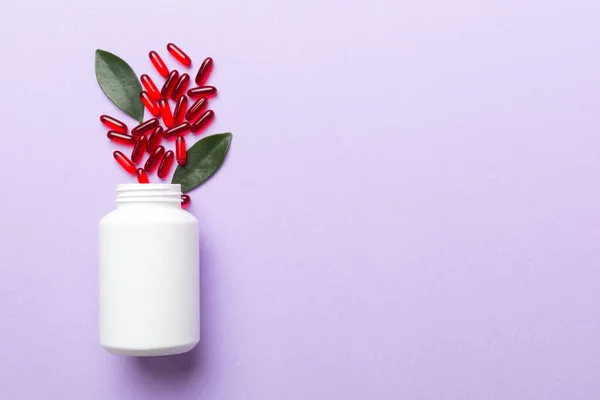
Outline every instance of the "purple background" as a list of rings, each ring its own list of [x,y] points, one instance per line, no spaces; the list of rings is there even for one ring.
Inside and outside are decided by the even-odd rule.
[[[360,2],[333,0],[277,1],[156,1],[19,0],[3,3],[0,48],[1,128],[0,271],[0,399],[36,399],[221,399],[432,399],[598,399],[600,395],[600,245],[600,3],[596,0],[379,0]],[[114,207],[114,184],[133,181],[112,161],[113,148],[97,118],[102,112],[122,116],[100,91],[94,78],[94,50],[99,47],[123,56],[139,74],[153,71],[146,54],[155,48],[174,66],[163,46],[174,40],[197,61],[210,54],[217,62],[211,80],[221,91],[212,105],[218,116],[209,133],[230,131],[235,134],[228,160],[214,180],[192,194],[192,212],[200,219],[202,243],[202,341],[194,353],[170,358],[142,359],[115,357],[99,348],[97,313],[97,221]]]

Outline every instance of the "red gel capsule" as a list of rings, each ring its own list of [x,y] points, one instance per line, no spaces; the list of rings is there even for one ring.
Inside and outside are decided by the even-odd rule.
[[[132,136],[123,133],[112,131],[107,132],[107,137],[112,140],[123,144],[131,145],[135,144],[135,138]]]
[[[160,92],[157,87],[149,76],[145,74],[143,74],[140,78],[141,82],[151,98],[154,100],[159,100],[160,98]]]
[[[167,127],[171,127],[173,125],[174,121],[173,116],[168,100],[164,99],[160,99],[160,109],[162,117],[164,123]]]
[[[174,112],[174,123],[177,124],[183,122],[184,118],[185,115],[187,110],[188,100],[187,96],[181,96],[178,100],[175,107]]]
[[[148,184],[149,182],[148,176],[146,171],[142,168],[138,168],[136,172],[138,183],[143,184]]]
[[[184,206],[185,206],[190,203],[190,196],[185,194],[182,194],[181,197],[181,205]]]
[[[152,63],[161,76],[165,77],[166,79],[167,75],[168,77],[169,71],[167,67],[162,59],[158,53],[154,51],[149,52],[149,57]]]
[[[202,97],[196,101],[195,102],[189,109],[186,114],[185,117],[188,121],[193,122],[200,114],[202,110],[204,110],[208,104],[208,100],[206,98]]]
[[[158,146],[151,154],[147,160],[145,164],[144,169],[148,172],[152,172],[156,167],[163,156],[165,152],[165,150],[163,146]]]
[[[131,174],[135,174],[136,172],[136,167],[134,163],[129,159],[121,152],[116,150],[113,154],[113,155],[115,159],[127,172]]]
[[[128,129],[127,125],[113,117],[106,115],[101,115],[100,117],[100,121],[106,126],[110,129],[116,132],[121,133],[127,133]]]
[[[131,156],[131,160],[135,163],[136,163],[141,160],[142,156],[146,149],[147,144],[147,140],[146,136],[143,135],[138,137],[134,146]]]
[[[187,93],[189,97],[193,98],[204,97],[213,97],[217,94],[217,90],[215,87],[211,86],[200,86],[202,87],[198,87],[190,89]]]
[[[146,148],[146,151],[150,154],[158,147],[161,142],[163,138],[163,129],[161,126],[157,126],[154,131],[149,135]]]
[[[179,165],[183,166],[185,165],[187,160],[186,149],[186,145],[185,140],[182,136],[178,136],[176,140],[176,160]]]
[[[152,115],[156,117],[160,115],[160,110],[158,106],[155,101],[151,98],[148,92],[144,91],[143,90],[140,96],[142,101],[142,102],[146,108]]]
[[[174,71],[171,71],[166,80],[161,90],[161,97],[167,100],[170,96],[172,91],[177,83],[179,76],[179,74],[177,70],[172,70]]]
[[[197,133],[205,129],[210,123],[214,118],[214,111],[210,110],[208,110],[202,114],[198,119],[198,120],[193,123],[191,127],[191,131],[195,133]]]
[[[171,99],[176,100],[177,100],[182,96],[184,95],[189,85],[190,79],[189,75],[184,73],[180,76],[175,85],[171,93]]]
[[[172,43],[167,44],[167,49],[172,56],[185,66],[188,67],[191,65],[191,61],[190,57],[177,46]]]
[[[148,120],[133,128],[131,132],[133,136],[137,136],[145,134],[149,132],[157,127],[159,122],[157,118],[153,118],[149,120]]]
[[[213,59],[209,57],[205,59],[201,65],[195,78],[195,81],[198,86],[203,86],[206,82],[212,70],[213,66]]]
[[[172,128],[165,130],[163,136],[167,139],[169,139],[174,137],[178,135],[182,135],[187,133],[191,130],[191,126],[189,122],[182,122],[181,124],[171,127]]]
[[[174,154],[172,150],[168,150],[164,155],[159,165],[157,174],[160,179],[164,179],[168,174],[173,162],[174,156]]]

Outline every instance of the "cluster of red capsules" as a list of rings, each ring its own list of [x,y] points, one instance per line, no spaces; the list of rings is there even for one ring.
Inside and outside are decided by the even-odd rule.
[[[190,75],[174,69],[170,71],[158,53],[152,50],[148,56],[160,75],[166,79],[160,91],[149,76],[145,74],[139,78],[145,90],[140,93],[141,100],[145,107],[154,117],[134,127],[129,135],[127,125],[121,121],[108,115],[102,115],[99,120],[111,130],[107,134],[108,138],[119,143],[133,146],[130,158],[119,150],[113,153],[115,159],[129,174],[136,175],[139,183],[149,183],[148,174],[156,170],[158,178],[165,179],[169,173],[174,159],[180,165],[186,165],[186,146],[184,135],[191,131],[199,135],[214,118],[214,110],[207,110],[208,98],[216,96],[217,90],[214,86],[204,86],[213,68],[213,60],[209,57],[203,61],[195,77],[196,87],[189,89]],[[172,56],[187,69],[192,63],[189,56],[173,43],[169,43],[166,48]],[[175,153],[171,150],[166,151],[162,143],[163,139],[175,140]],[[142,160],[145,152],[149,155],[142,168],[137,166]],[[182,204],[186,205],[191,200],[185,193],[182,197]],[[189,98],[195,102],[188,108]],[[161,126],[160,118],[166,127]],[[173,112],[170,103],[174,104]]]

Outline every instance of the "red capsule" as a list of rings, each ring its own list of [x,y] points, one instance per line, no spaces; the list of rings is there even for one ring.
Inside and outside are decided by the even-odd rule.
[[[116,132],[121,133],[126,133],[128,132],[128,128],[126,124],[117,119],[107,115],[101,115],[100,117],[100,121],[106,126],[110,129]]]
[[[121,152],[116,150],[113,154],[113,155],[115,159],[127,172],[131,174],[135,174],[136,172],[136,167],[134,163],[129,159]]]
[[[131,156],[131,160],[135,163],[136,163],[141,160],[142,157],[147,145],[147,139],[145,135],[143,135],[138,137],[134,146]]]
[[[161,76],[165,77],[166,79],[167,75],[168,77],[169,71],[167,67],[162,59],[158,53],[154,51],[149,52],[149,57],[152,63]]]
[[[195,133],[197,133],[206,128],[214,118],[214,111],[210,110],[208,110],[202,114],[191,126],[191,131]]]
[[[148,120],[133,128],[131,132],[133,136],[137,136],[148,133],[149,132],[158,126],[159,123],[157,118],[153,118],[149,120]]]
[[[188,103],[188,99],[187,96],[181,96],[178,100],[175,107],[173,115],[174,115],[174,123],[177,124],[183,122],[186,112]]]
[[[182,96],[184,95],[187,88],[189,86],[190,78],[188,74],[185,73],[180,76],[173,89],[171,93],[171,99],[176,100],[177,100]]]
[[[157,87],[149,76],[145,74],[143,74],[140,78],[143,85],[146,90],[151,98],[154,100],[159,100],[160,98],[160,92]]]
[[[167,44],[167,49],[171,55],[175,58],[181,63],[187,67],[191,66],[191,61],[190,57],[177,46],[172,43]]]
[[[186,114],[185,117],[188,121],[193,122],[198,115],[200,115],[200,112],[208,105],[208,101],[206,98],[202,97],[196,101],[195,102],[189,109]]]
[[[188,205],[190,202],[190,196],[185,194],[182,194],[181,196],[182,202],[181,200],[181,205],[184,206]]]
[[[167,127],[171,127],[173,125],[174,121],[173,116],[168,100],[164,99],[160,99],[160,107],[162,118],[164,123]]]
[[[183,122],[180,124],[172,127],[166,130],[163,135],[166,139],[169,139],[174,137],[178,135],[183,135],[189,132],[191,128],[191,126],[189,122]]]
[[[148,92],[144,91],[143,90],[140,96],[142,101],[142,102],[146,108],[152,115],[156,117],[160,115],[160,110],[158,106],[155,101],[151,98]]]
[[[184,166],[185,165],[187,160],[186,147],[185,139],[181,136],[178,136],[176,140],[176,159],[178,164],[182,166]]]
[[[216,88],[212,86],[200,86],[202,87],[198,87],[190,89],[187,93],[189,97],[193,98],[204,97],[212,97],[216,96],[217,92]]]
[[[157,174],[160,179],[164,179],[168,174],[174,159],[174,154],[172,150],[168,150],[164,155],[159,165]]]
[[[112,140],[123,144],[131,145],[135,144],[135,138],[132,136],[123,133],[112,131],[107,132],[107,137]]]
[[[142,168],[138,168],[136,172],[138,183],[143,184],[148,184],[149,182],[148,176],[146,171]]]
[[[170,96],[172,91],[177,83],[179,76],[179,74],[177,70],[172,70],[174,71],[171,71],[166,80],[161,90],[161,97],[167,100]]]
[[[163,138],[163,129],[160,125],[154,129],[154,131],[149,135],[147,143],[146,150],[150,155],[157,147],[158,147],[161,142]]]
[[[163,146],[158,146],[151,154],[147,160],[145,164],[144,169],[148,172],[152,172],[156,167],[163,156],[165,152],[165,150]]]
[[[195,81],[198,86],[203,86],[206,82],[212,70],[213,66],[213,59],[209,57],[203,61],[203,62],[200,67],[196,76]]]

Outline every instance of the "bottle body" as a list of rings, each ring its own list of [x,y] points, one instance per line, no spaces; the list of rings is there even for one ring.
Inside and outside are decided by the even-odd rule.
[[[105,349],[114,354],[140,356],[168,355],[182,353],[190,350],[199,342],[199,253],[198,224],[196,218],[180,207],[180,185],[157,184],[118,185],[117,208],[102,219],[99,225],[100,343]]]

